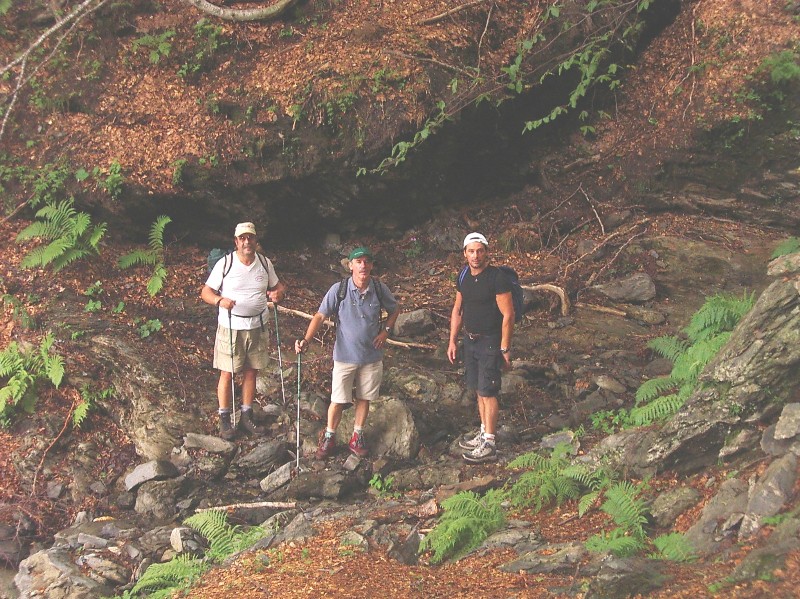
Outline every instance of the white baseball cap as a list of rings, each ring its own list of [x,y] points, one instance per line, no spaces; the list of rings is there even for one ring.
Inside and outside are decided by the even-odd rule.
[[[238,237],[243,234],[251,234],[256,236],[256,232],[255,225],[251,222],[243,222],[236,225],[234,236]]]
[[[485,236],[476,232],[474,232],[467,235],[464,240],[463,245],[464,248],[471,243],[476,242],[481,242],[484,246],[488,247],[488,242]]]

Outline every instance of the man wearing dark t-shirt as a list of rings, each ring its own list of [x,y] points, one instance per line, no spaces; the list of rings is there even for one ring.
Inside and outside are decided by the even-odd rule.
[[[466,462],[479,463],[497,460],[495,437],[499,408],[497,396],[501,386],[501,370],[510,367],[510,347],[515,319],[510,282],[500,269],[489,265],[488,242],[481,233],[471,233],[464,238],[463,249],[468,267],[463,276],[458,277],[456,297],[451,315],[448,359],[455,364],[458,335],[463,326],[464,340],[465,384],[476,391],[482,430],[472,439],[460,442],[460,446],[468,451],[462,455]]]

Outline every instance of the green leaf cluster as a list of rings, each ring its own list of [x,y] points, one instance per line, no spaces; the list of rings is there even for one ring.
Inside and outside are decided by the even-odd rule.
[[[49,334],[42,339],[39,348],[24,352],[14,341],[0,353],[0,380],[3,384],[0,388],[0,425],[9,426],[16,410],[21,409],[29,413],[33,412],[38,396],[37,391],[40,383],[47,381],[57,388],[61,384],[65,371],[62,357],[51,351],[54,343],[53,335]]]
[[[164,262],[164,244],[163,239],[165,227],[172,222],[171,218],[165,215],[160,215],[151,226],[149,237],[149,248],[136,250],[120,257],[117,264],[122,270],[139,265],[152,266],[153,270],[147,285],[147,290],[151,297],[157,295],[161,290],[168,274]]]
[[[260,527],[252,527],[246,530],[239,526],[231,526],[227,521],[227,513],[217,510],[211,510],[204,512],[198,513],[186,519],[183,524],[194,529],[206,538],[209,543],[209,548],[206,553],[206,558],[214,562],[220,562],[232,555],[248,548],[264,536],[266,532]]]
[[[714,358],[729,339],[732,331],[741,319],[751,310],[755,300],[754,294],[745,293],[740,297],[720,294],[710,297],[692,317],[689,324],[683,331],[685,338],[674,336],[664,336],[652,340],[647,344],[650,349],[673,362],[673,368],[669,375],[648,380],[640,386],[636,393],[636,404],[630,411],[621,410],[616,414],[606,413],[593,416],[593,425],[597,428],[610,428],[605,425],[608,420],[623,427],[634,426],[646,426],[666,419],[678,412],[696,389],[700,375],[708,363]]]
[[[548,458],[534,451],[520,456],[507,464],[510,469],[527,469],[507,491],[507,495],[512,504],[517,507],[532,507],[538,512],[544,507],[552,503],[559,505],[571,499],[579,499],[579,515],[586,513],[594,503],[604,487],[608,485],[612,474],[602,469],[593,469],[583,464],[572,464],[568,458],[569,445],[564,443],[556,446]]]
[[[505,515],[502,507],[503,493],[499,490],[490,490],[482,497],[470,491],[461,492],[445,500],[442,504],[444,512],[435,528],[420,543],[420,552],[432,551],[431,563],[438,563],[450,557],[458,557],[468,552],[479,545],[493,532],[502,527],[505,522]]]
[[[50,204],[40,209],[36,214],[38,220],[21,231],[17,236],[16,241],[38,239],[48,242],[34,249],[22,259],[21,266],[27,268],[51,266],[55,271],[59,271],[73,262],[94,253],[99,255],[99,244],[106,231],[106,224],[92,225],[91,218],[87,213],[79,212],[73,207],[73,197],[55,204]]]
[[[800,237],[792,237],[785,240],[778,245],[771,256],[772,259],[798,252],[800,251]]]

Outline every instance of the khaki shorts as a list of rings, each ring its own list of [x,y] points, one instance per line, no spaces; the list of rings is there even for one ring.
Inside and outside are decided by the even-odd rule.
[[[371,364],[361,365],[334,361],[334,365],[332,377],[332,390],[331,399],[332,403],[341,404],[352,403],[354,394],[357,399],[369,401],[377,399],[379,395],[383,371],[383,362],[379,361]]]
[[[260,328],[248,330],[232,330],[234,344],[233,363],[235,372],[240,372],[246,369],[262,370],[268,366],[268,337],[266,329],[263,333]],[[230,330],[218,324],[214,349],[213,368],[227,372],[231,372],[231,365]]]

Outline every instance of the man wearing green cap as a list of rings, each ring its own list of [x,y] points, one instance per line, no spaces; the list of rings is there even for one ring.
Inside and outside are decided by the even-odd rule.
[[[349,443],[350,451],[361,458],[368,454],[363,433],[369,410],[369,402],[378,398],[383,371],[383,349],[400,311],[398,303],[386,285],[371,276],[374,260],[369,248],[361,246],[351,251],[348,257],[351,276],[344,281],[333,285],[327,292],[317,312],[312,319],[303,338],[295,342],[296,353],[304,351],[325,320],[334,317],[337,323],[333,355],[332,394],[327,416],[327,426],[315,455],[317,459],[325,459],[335,451],[335,434],[345,405],[352,403],[355,407],[354,430]],[[381,309],[389,314],[385,322],[381,318]]]

